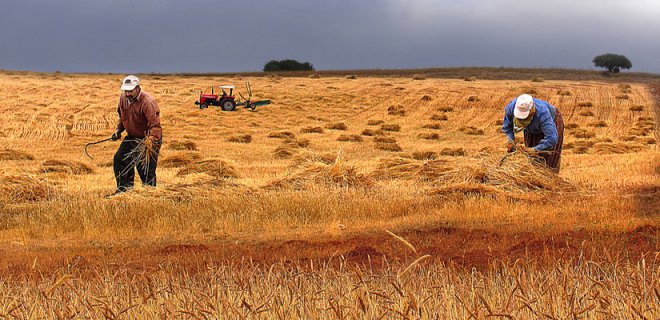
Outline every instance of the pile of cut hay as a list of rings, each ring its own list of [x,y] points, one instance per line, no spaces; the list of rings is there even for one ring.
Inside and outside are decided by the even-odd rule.
[[[325,164],[317,162],[310,162],[300,167],[301,168],[289,176],[272,182],[265,186],[264,189],[275,190],[285,189],[300,190],[311,189],[318,186],[322,186],[330,188],[346,189],[347,188],[369,188],[374,185],[374,181],[368,174],[359,173],[354,166],[344,164],[339,158],[333,164]]]
[[[371,176],[376,179],[410,179],[427,180],[432,179],[440,175],[444,172],[451,169],[447,164],[447,160],[436,159],[425,161],[417,161],[412,159],[401,157],[381,158],[376,168],[371,172]]]
[[[434,196],[453,197],[462,197],[472,195],[503,195],[509,198],[522,199],[534,199],[539,193],[550,192],[572,191],[576,189],[536,159],[522,153],[512,153],[502,160],[502,156],[487,155],[481,158],[465,158],[437,159],[421,161],[399,157],[381,159],[376,168],[371,172],[371,176],[376,179],[399,179],[416,180],[428,184],[427,194]]]
[[[3,160],[35,160],[34,156],[26,152],[18,150],[10,149],[2,149],[4,150],[0,150],[0,161]]]
[[[94,169],[90,165],[76,161],[64,160],[58,160],[55,159],[51,160],[47,160],[42,163],[42,171],[48,173],[65,173],[75,175],[90,174],[94,172]]]
[[[2,175],[0,178],[0,199],[4,203],[19,203],[46,200],[51,199],[55,194],[55,189],[46,179],[42,179],[31,175]]]
[[[169,143],[169,148],[175,150],[190,150],[194,151],[198,150],[197,145],[195,142],[189,141],[177,141],[175,140]]]
[[[221,159],[208,159],[206,160],[198,161],[188,164],[180,170],[177,174],[177,176],[186,176],[192,174],[196,174],[201,173],[206,174],[213,177],[221,179],[232,178],[238,178],[239,176],[238,172],[233,165],[226,161]]]
[[[299,154],[292,159],[292,167],[298,167],[306,165],[310,163],[320,163],[328,165],[335,163],[339,155],[332,153],[324,153],[320,154],[315,152],[310,151],[306,151]]]
[[[301,149],[309,147],[309,139],[297,139],[293,138],[291,139],[285,139],[280,146],[275,149],[273,153],[276,158],[285,159],[289,158],[298,153]]]
[[[433,195],[452,196],[462,193],[468,195],[477,193],[481,195],[504,195],[509,198],[522,199],[534,199],[539,193],[550,192],[575,191],[575,187],[553,172],[537,159],[522,153],[512,153],[502,160],[502,156],[490,156],[477,161],[470,159],[456,163],[452,169],[443,172],[432,182],[435,187],[428,192]]]
[[[166,168],[183,167],[196,161],[201,159],[200,153],[194,152],[181,152],[176,154],[175,154],[164,159],[159,162],[158,166]]]

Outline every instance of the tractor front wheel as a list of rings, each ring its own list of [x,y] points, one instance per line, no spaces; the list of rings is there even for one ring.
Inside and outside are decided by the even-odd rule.
[[[222,110],[227,111],[234,111],[236,106],[236,105],[235,101],[228,99],[221,101],[221,106]]]
[[[205,104],[200,104],[199,108],[203,110],[204,109],[209,107]]]

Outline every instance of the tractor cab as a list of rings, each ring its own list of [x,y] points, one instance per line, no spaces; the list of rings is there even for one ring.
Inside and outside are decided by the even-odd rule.
[[[222,91],[222,96],[224,97],[228,96],[232,96],[233,98],[233,91],[235,87],[232,85],[224,85],[219,87]],[[229,90],[229,93],[226,92],[226,90]]]

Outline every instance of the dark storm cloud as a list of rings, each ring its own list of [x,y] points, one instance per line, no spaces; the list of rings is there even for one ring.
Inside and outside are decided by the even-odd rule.
[[[258,71],[268,60],[288,58],[311,62],[319,69],[406,68],[444,66],[512,66],[592,68],[591,59],[596,55],[608,52],[625,54],[633,63],[633,70],[660,73],[660,43],[657,32],[660,28],[660,5],[653,0],[489,0],[393,0],[331,1],[293,0],[271,1],[260,0],[228,1],[193,0],[189,1],[161,0],[89,0],[13,1],[0,0],[0,68],[44,71],[157,72],[195,72]]]

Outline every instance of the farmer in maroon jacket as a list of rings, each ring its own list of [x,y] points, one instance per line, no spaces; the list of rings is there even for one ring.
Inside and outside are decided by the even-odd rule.
[[[127,191],[133,188],[136,168],[144,186],[156,186],[156,169],[159,149],[162,143],[162,129],[160,123],[160,111],[158,105],[149,94],[141,90],[140,81],[136,76],[130,75],[124,78],[121,88],[122,92],[118,105],[119,120],[116,131],[112,136],[113,141],[119,140],[123,131],[127,131],[127,136],[121,143],[114,157],[113,165],[117,186],[114,195]],[[153,152],[148,162],[143,159],[136,159],[135,149],[139,147],[141,143],[153,145]]]

